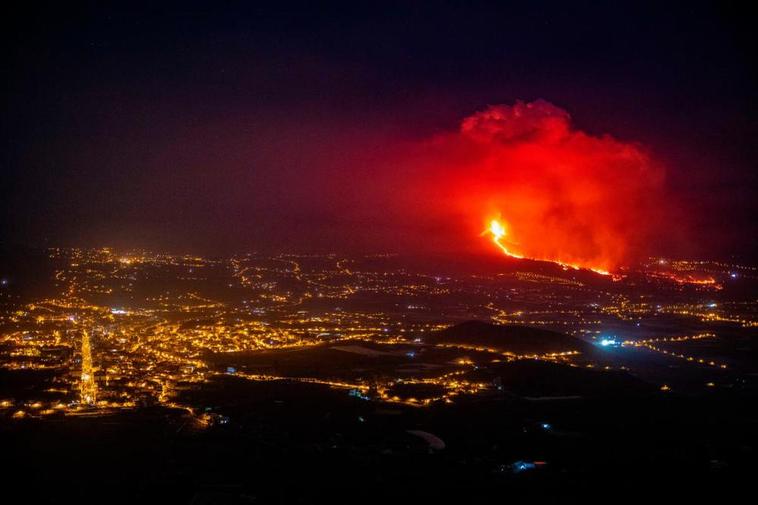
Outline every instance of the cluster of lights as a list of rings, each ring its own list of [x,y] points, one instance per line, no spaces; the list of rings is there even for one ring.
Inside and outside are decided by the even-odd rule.
[[[325,342],[366,341],[375,344],[424,344],[413,339],[447,326],[422,315],[440,297],[463,292],[460,280],[398,271],[384,272],[363,271],[356,263],[332,256],[281,255],[263,259],[246,255],[226,260],[212,260],[194,256],[177,256],[140,251],[120,254],[111,249],[53,249],[50,256],[59,267],[54,276],[59,295],[18,306],[0,316],[6,330],[0,336],[0,342],[7,350],[0,357],[0,366],[12,369],[56,370],[67,367],[72,373],[59,376],[53,388],[64,400],[23,402],[8,399],[0,407],[21,417],[56,414],[88,415],[95,410],[129,408],[147,401],[187,410],[201,426],[211,421],[174,401],[177,384],[201,384],[219,375],[206,357],[213,354],[311,347]],[[608,316],[637,321],[646,315],[667,314],[693,316],[704,322],[729,322],[755,327],[752,302],[657,304],[641,296],[635,303],[626,296],[593,289],[573,279],[522,272],[479,278],[470,291],[485,301],[462,306],[460,314],[478,313],[502,324],[522,324],[573,329],[572,333],[595,334],[601,347],[636,346],[699,364],[723,368],[727,365],[661,348],[662,344],[714,337],[710,334],[632,341],[600,336],[598,327]],[[379,400],[417,406],[450,401],[458,395],[477,393],[490,386],[465,380],[462,375],[478,364],[525,359],[559,361],[574,366],[578,352],[558,349],[554,352],[520,354],[485,346],[441,343],[438,347],[471,353],[453,360],[455,371],[432,378],[376,379],[374,384],[250,374],[243,371],[225,371],[247,380],[296,380],[352,390]],[[406,311],[356,310],[345,307],[356,294],[411,297],[400,306]],[[432,398],[403,398],[393,392],[398,384],[438,385],[444,392]],[[163,291],[140,298],[138,280],[155,274],[173,276]],[[232,296],[215,299],[203,293],[202,283],[223,276]],[[489,232],[499,248],[508,250],[504,225],[491,225]],[[332,263],[328,270],[309,267],[313,259]],[[729,264],[731,270],[745,277],[756,273]],[[586,297],[582,306],[565,301],[573,295]],[[329,309],[313,310],[313,304],[335,301]],[[679,273],[694,265],[676,263],[671,269]],[[509,280],[521,283],[518,288],[504,287]],[[411,360],[421,355],[414,351],[403,352]],[[421,317],[408,317],[408,310],[421,313]],[[506,299],[509,309],[495,308]],[[529,310],[537,301],[542,310]]]

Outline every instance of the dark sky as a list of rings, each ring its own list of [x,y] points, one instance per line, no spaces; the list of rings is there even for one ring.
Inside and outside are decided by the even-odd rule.
[[[320,6],[272,2],[269,8],[254,2],[186,2],[140,7],[136,3],[80,2],[26,5],[3,13],[5,89],[2,107],[2,241],[30,245],[114,245],[225,253],[243,250],[392,250],[410,230],[378,209],[360,209],[361,195],[384,177],[382,155],[394,147],[457,128],[461,119],[489,105],[542,98],[570,112],[574,125],[591,134],[606,134],[645,145],[667,166],[667,187],[685,209],[695,254],[723,256],[734,253],[755,257],[757,182],[755,71],[751,16],[728,3],[542,2],[343,3]]]

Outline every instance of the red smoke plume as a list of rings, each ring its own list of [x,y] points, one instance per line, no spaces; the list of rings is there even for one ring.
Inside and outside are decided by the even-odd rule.
[[[423,179],[414,185],[427,195],[425,212],[436,212],[453,221],[464,220],[467,236],[459,240],[481,240],[481,231],[490,228],[493,218],[503,225],[506,233],[500,243],[516,256],[552,261],[575,266],[610,271],[630,261],[647,249],[651,240],[665,223],[669,213],[662,187],[663,169],[641,145],[618,140],[608,135],[594,136],[573,128],[567,112],[543,100],[528,103],[491,106],[464,119],[458,132],[439,136],[423,147],[423,153],[413,161]],[[496,249],[489,241],[486,246]]]

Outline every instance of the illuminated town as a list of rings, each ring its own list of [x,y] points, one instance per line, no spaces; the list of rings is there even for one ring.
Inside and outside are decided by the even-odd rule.
[[[25,300],[13,297],[13,283],[5,279],[0,358],[3,369],[44,373],[44,388],[25,398],[2,397],[2,415],[12,418],[95,415],[154,405],[196,413],[200,406],[181,402],[181,393],[225,375],[248,381],[296,381],[320,384],[373,400],[422,407],[437,402],[453,402],[460,396],[493,394],[494,382],[474,379],[473,371],[518,360],[539,360],[605,370],[628,370],[645,378],[647,354],[661,354],[671,361],[684,360],[699,374],[700,369],[718,369],[700,387],[731,387],[737,378],[732,369],[743,370],[742,357],[719,350],[718,344],[758,325],[758,302],[725,298],[724,285],[758,281],[758,270],[744,265],[657,259],[614,278],[532,262],[532,269],[492,275],[435,276],[407,271],[392,254],[350,258],[333,255],[246,255],[225,259],[106,249],[49,249],[46,260],[52,273],[47,297]],[[440,340],[436,336],[440,331],[471,319],[502,325],[547,329],[576,337],[575,347],[557,341],[552,348],[537,348]],[[322,365],[302,374],[308,367],[280,363],[297,351]],[[617,347],[634,359],[603,353],[604,347]],[[713,348],[701,348],[700,341],[713,341]],[[685,282],[681,279],[709,279],[705,282]],[[366,369],[368,356],[376,369]],[[670,389],[663,381],[655,386]]]

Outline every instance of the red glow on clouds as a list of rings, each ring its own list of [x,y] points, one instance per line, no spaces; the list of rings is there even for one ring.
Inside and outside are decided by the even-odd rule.
[[[423,147],[424,154],[415,158],[416,168],[421,170],[420,193],[426,195],[424,211],[447,217],[451,229],[466,230],[457,240],[478,240],[495,251],[492,241],[507,255],[555,262],[567,266],[589,268],[598,271],[611,271],[652,249],[650,239],[667,226],[668,205],[662,189],[663,169],[642,146],[605,135],[597,136],[575,129],[567,112],[543,100],[528,103],[491,106],[464,119],[458,132],[439,136]],[[498,223],[499,238],[493,230],[493,220]],[[491,240],[482,240],[482,229]]]

